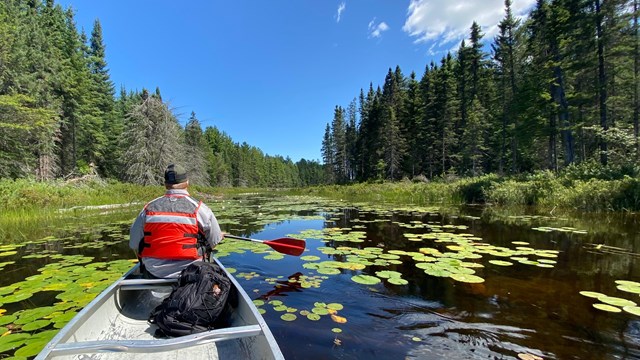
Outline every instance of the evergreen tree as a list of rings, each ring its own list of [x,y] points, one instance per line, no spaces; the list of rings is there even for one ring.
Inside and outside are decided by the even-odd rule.
[[[347,108],[346,142],[347,160],[347,181],[351,182],[355,180],[357,172],[358,155],[357,152],[357,132],[358,128],[357,121],[357,105],[355,97]]]
[[[515,30],[518,26],[519,22],[513,15],[511,7],[511,0],[505,0],[505,17],[499,24],[499,34],[496,38],[493,46],[494,58],[497,64],[497,75],[500,89],[498,92],[501,104],[501,114],[499,166],[499,172],[504,174],[504,169],[507,158],[507,144],[510,143],[511,159],[511,173],[517,172],[517,139],[514,132],[517,127],[514,109],[514,100],[516,93],[516,72],[515,68],[516,64],[515,53]]]
[[[384,162],[386,169],[388,179],[393,180],[399,179],[401,163],[405,153],[405,141],[402,135],[400,123],[393,106],[388,105],[386,108],[385,125],[384,123],[385,135],[382,137],[384,153]]]
[[[331,146],[334,148],[331,150],[333,159],[332,167],[335,180],[339,183],[344,183],[348,181],[348,152],[346,134],[345,112],[343,108],[337,105],[334,110],[334,117],[331,126]]]
[[[322,153],[326,179],[327,179],[329,183],[335,183],[335,174],[334,170],[335,158],[335,147],[334,143],[333,136],[330,124],[327,124],[326,126],[324,135],[322,143]]]
[[[83,133],[81,138],[83,143],[85,161],[100,164],[100,173],[110,175],[116,172],[117,163],[107,157],[106,150],[114,150],[123,130],[123,123],[114,118],[114,87],[110,79],[106,61],[105,47],[102,36],[102,28],[100,22],[96,19],[92,30],[87,58],[91,75],[92,96],[87,105],[86,115],[82,125]]]
[[[185,167],[189,175],[190,183],[198,185],[208,186],[211,185],[209,176],[207,164],[209,149],[204,138],[202,129],[199,121],[196,117],[195,112],[192,112],[190,117],[186,125],[184,134],[185,138],[185,154],[187,158],[185,163]]]

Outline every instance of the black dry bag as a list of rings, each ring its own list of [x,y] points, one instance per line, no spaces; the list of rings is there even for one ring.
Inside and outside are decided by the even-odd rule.
[[[224,271],[215,263],[201,262],[196,262],[183,269],[180,275],[178,285],[165,300],[152,311],[149,322],[158,326],[160,336],[182,336],[227,326],[228,318],[231,312],[230,304],[234,298],[237,303],[237,295],[232,290],[231,282]]]

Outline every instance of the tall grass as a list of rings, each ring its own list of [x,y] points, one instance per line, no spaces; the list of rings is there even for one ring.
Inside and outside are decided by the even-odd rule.
[[[582,211],[640,211],[640,179],[624,175],[618,179],[574,179],[565,175],[558,176],[551,172],[544,171],[530,175],[514,178],[500,177],[496,175],[488,175],[472,178],[463,178],[450,181],[441,180],[424,183],[416,183],[406,182],[323,186],[297,190],[301,193],[349,200],[362,201],[408,203],[419,205],[443,205],[486,204],[502,206],[533,206],[543,208],[553,208]]]

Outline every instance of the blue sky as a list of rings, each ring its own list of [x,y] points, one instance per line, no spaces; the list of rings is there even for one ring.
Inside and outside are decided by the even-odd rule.
[[[321,160],[320,150],[326,124],[332,120],[335,105],[346,107],[371,81],[374,86],[381,85],[388,69],[399,65],[406,77],[414,70],[420,78],[430,60],[439,60],[447,51],[456,49],[461,39],[468,37],[469,28],[475,19],[482,27],[487,45],[496,33],[496,25],[504,15],[504,0],[261,0],[204,1],[133,0],[58,0],[59,5],[74,8],[78,28],[90,34],[96,17],[102,25],[108,67],[118,94],[122,85],[128,90],[160,88],[164,100],[168,101],[184,125],[193,110],[203,127],[214,126],[228,134],[235,142],[246,142],[270,155],[288,156],[293,160]],[[536,0],[513,0],[513,9],[518,14],[525,14]]]

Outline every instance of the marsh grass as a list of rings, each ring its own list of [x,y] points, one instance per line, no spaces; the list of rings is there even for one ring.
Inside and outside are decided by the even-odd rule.
[[[407,203],[419,205],[446,205],[485,204],[501,206],[531,206],[550,209],[554,208],[571,210],[595,212],[606,211],[626,211],[631,212],[640,211],[640,179],[628,176],[623,176],[617,179],[577,179],[564,175],[556,175],[551,172],[546,171],[515,178],[501,177],[491,174],[473,178],[461,178],[450,181],[440,180],[423,183],[404,182],[321,186],[297,190],[300,193],[354,201],[366,201],[400,203]]]

